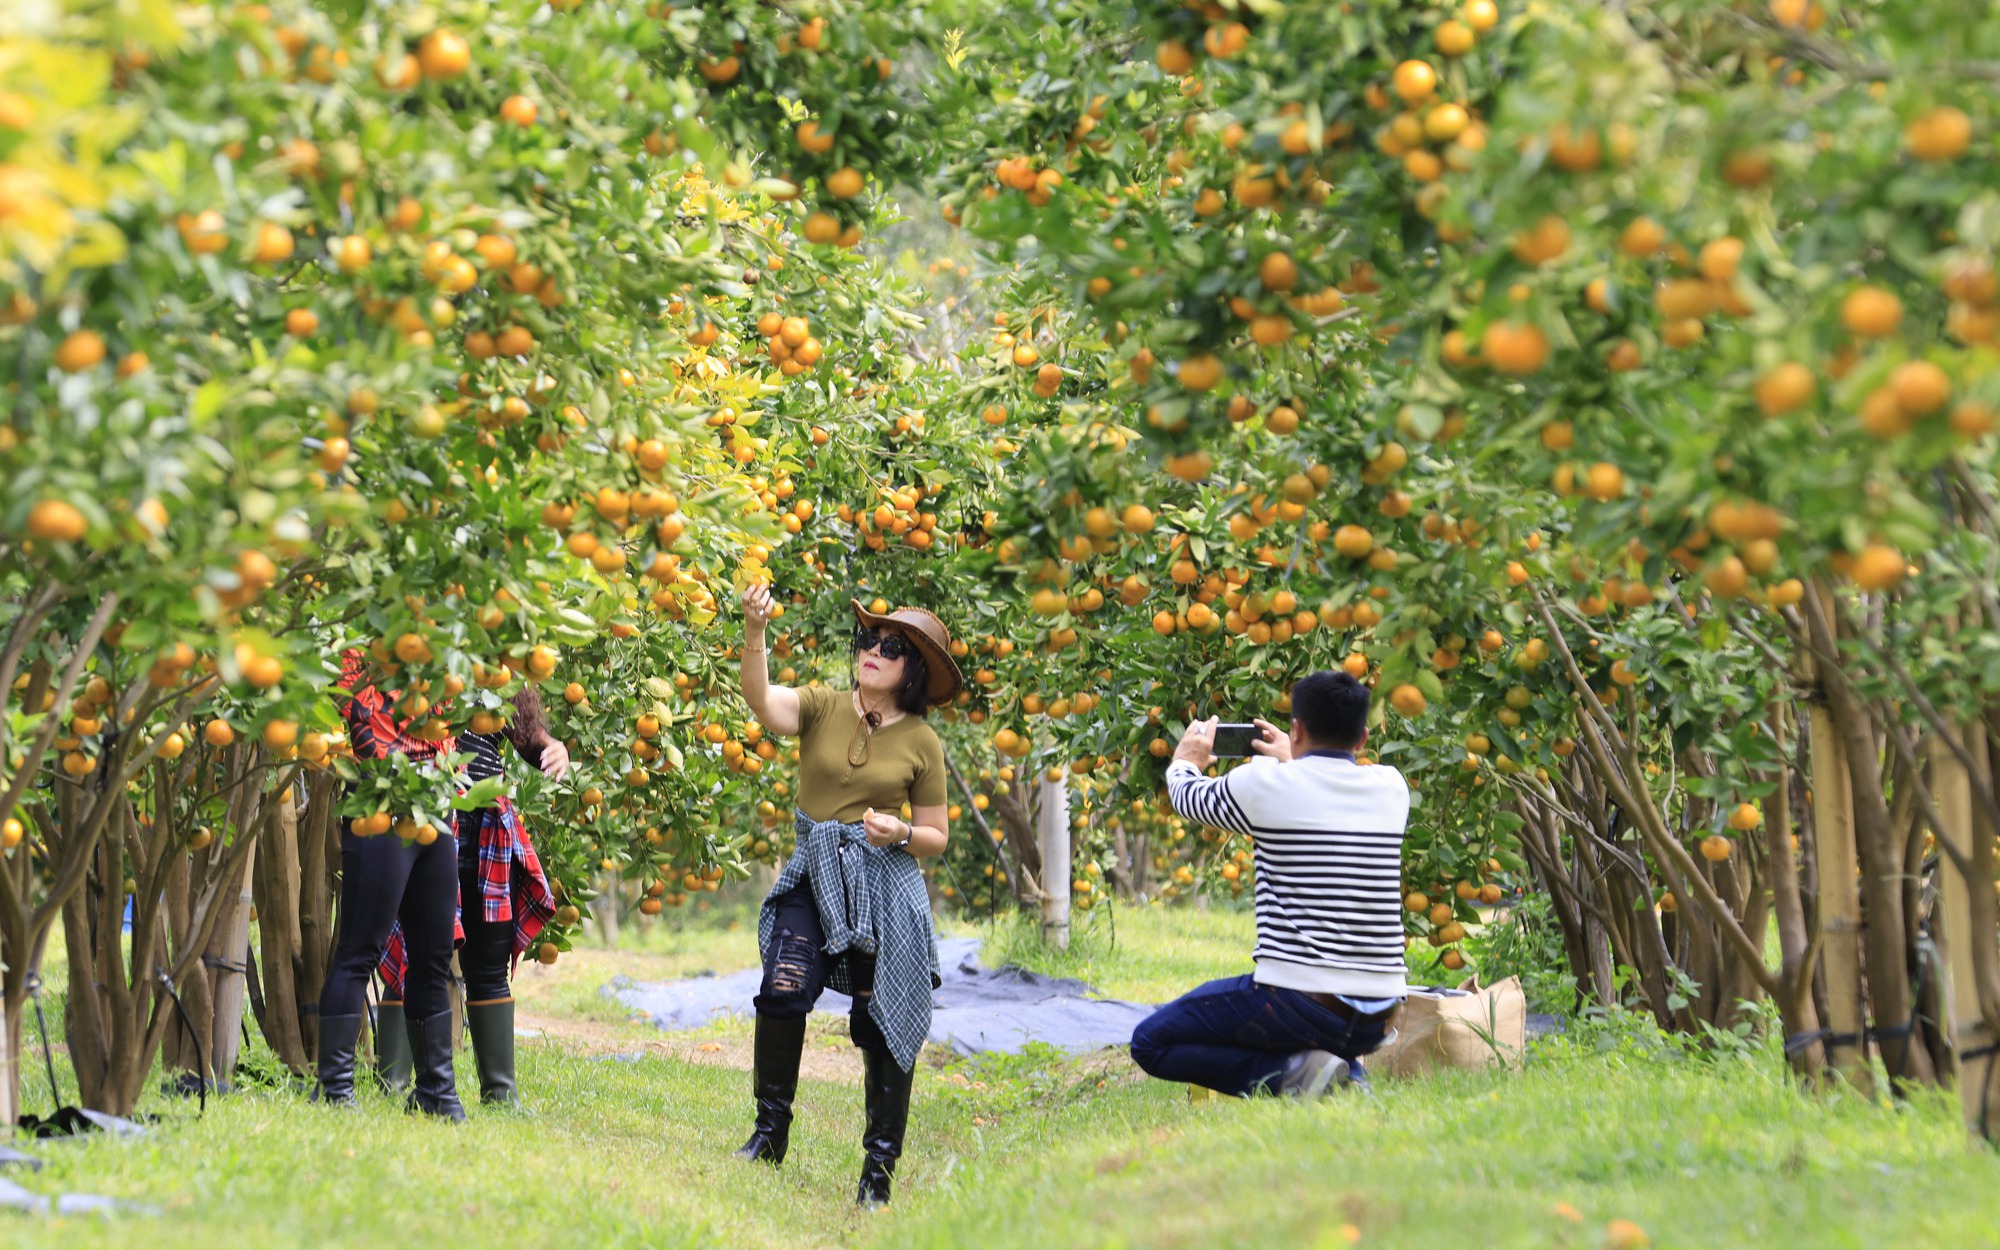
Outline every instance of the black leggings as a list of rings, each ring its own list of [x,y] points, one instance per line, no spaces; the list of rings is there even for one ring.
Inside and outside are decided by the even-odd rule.
[[[458,881],[455,839],[441,835],[425,847],[392,835],[356,836],[349,827],[342,829],[342,875],[335,949],[319,1003],[322,1017],[361,1015],[365,1009],[365,987],[380,961],[393,924],[400,921],[408,957],[405,1003],[409,1019],[423,1020],[447,1010]]]
[[[464,943],[458,954],[467,1002],[476,1004],[511,999],[509,976],[513,955],[513,921],[488,922],[484,917],[484,902],[479,879],[478,829],[484,813],[475,811],[459,813],[458,879]]]
[[[855,992],[849,1019],[851,1041],[861,1049],[887,1052],[887,1042],[867,1010],[874,982],[875,959],[853,951],[833,958],[824,952],[825,938],[809,880],[804,880],[776,901],[776,916],[771,949],[764,961],[763,979],[754,1003],[758,1016],[787,1020],[802,1020],[809,1014],[825,985],[836,959],[846,960]]]

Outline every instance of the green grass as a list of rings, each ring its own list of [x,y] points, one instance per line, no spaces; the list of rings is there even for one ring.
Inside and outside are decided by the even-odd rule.
[[[1598,1246],[1609,1219],[1634,1219],[1662,1247],[1821,1247],[1989,1245],[2000,1218],[1994,1157],[1967,1147],[1952,1102],[1940,1095],[1894,1111],[1851,1097],[1801,1096],[1771,1063],[1640,1060],[1558,1043],[1518,1074],[1466,1074],[1384,1085],[1377,1099],[1344,1098],[1316,1106],[1221,1101],[1109,1122],[1084,1138],[1046,1141],[1049,1153],[1027,1168],[1007,1159],[984,1163],[883,1242],[901,1248],[1038,1244],[1074,1247],[1344,1246],[1348,1224],[1366,1246],[1473,1244],[1492,1247]]]
[[[1524,1069],[1384,1084],[1374,1101],[1346,1096],[1315,1107],[1190,1099],[1183,1089],[1146,1080],[1119,1054],[1063,1060],[1041,1055],[921,1067],[896,1208],[868,1218],[850,1208],[859,1157],[860,1090],[844,1080],[805,1081],[791,1159],[781,1172],[743,1166],[728,1156],[748,1129],[748,1074],[633,1044],[636,1061],[590,1057],[567,1043],[524,1041],[521,1073],[530,1113],[482,1112],[459,1130],[410,1118],[379,1096],[354,1113],[325,1110],[280,1089],[251,1090],[212,1103],[208,1115],[155,1096],[144,1109],[166,1117],[146,1139],[37,1143],[48,1169],[22,1179],[37,1192],[108,1192],[160,1208],[160,1215],[55,1221],[0,1215],[8,1246],[194,1248],[458,1244],[486,1235],[506,1244],[762,1247],[1345,1247],[1351,1231],[1365,1246],[1599,1247],[1610,1218],[1635,1219],[1661,1248],[1989,1244],[2000,1219],[2000,1162],[1966,1145],[1952,1102],[1938,1095],[1897,1108],[1797,1092],[1768,1048],[1697,1059],[1633,1021],[1614,1021],[1537,1049]],[[1020,960],[1138,1000],[1162,1001],[1197,981],[1247,966],[1248,918],[1235,912],[1119,912],[1118,937],[1081,927],[1071,952]],[[616,951],[584,951],[522,979],[523,1001],[540,1013],[575,1010],[618,1048],[658,1036],[597,995],[612,974],[652,977],[735,967],[754,957],[754,937],[719,927],[631,933]],[[988,935],[987,958],[1027,955],[1028,938],[1005,926]],[[844,1046],[831,1019],[816,1026],[813,1046]],[[696,1034],[741,1043],[742,1024]]]

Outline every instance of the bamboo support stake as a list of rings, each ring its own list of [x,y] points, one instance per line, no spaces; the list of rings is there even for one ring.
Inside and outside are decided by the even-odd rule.
[[[1979,833],[1975,817],[1972,779],[1963,764],[1965,753],[1958,749],[1933,760],[1931,788],[1935,796],[1941,825],[1933,831],[1940,841],[1948,841],[1959,854],[1941,856],[1940,877],[1944,956],[1949,971],[1947,1007],[1955,1049],[1960,1057],[1958,1089],[1964,1120],[1972,1133],[1992,1141],[2000,1128],[2000,1034],[1982,1010],[1980,943],[1991,946],[1996,942],[1989,908],[1979,908],[1972,895],[1973,889],[1992,893],[1991,880],[1969,881],[1959,862],[1991,862],[1973,853]],[[1979,925],[1982,913],[1990,923]]]
[[[1833,1035],[1826,1044],[1827,1059],[1845,1081],[1865,1091],[1874,1083],[1861,1036],[1865,1019],[1861,978],[1860,905],[1855,882],[1856,857],[1850,777],[1845,753],[1830,714],[1822,703],[1810,704],[1813,827],[1817,860],[1818,912],[1822,944],[1821,964],[1827,988],[1828,1026]]]

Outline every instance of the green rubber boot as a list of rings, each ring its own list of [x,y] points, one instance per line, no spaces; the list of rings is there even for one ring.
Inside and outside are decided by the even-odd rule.
[[[376,1074],[383,1087],[392,1094],[406,1094],[411,1087],[413,1078],[413,1061],[409,1044],[404,1006],[401,1002],[382,1002],[376,1010],[375,1028]]]
[[[465,1009],[480,1082],[480,1097],[483,1104],[517,1107],[515,1048],[515,1003],[511,998],[503,1001],[467,1005]]]

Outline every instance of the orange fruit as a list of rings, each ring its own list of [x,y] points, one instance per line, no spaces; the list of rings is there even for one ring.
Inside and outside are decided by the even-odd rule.
[[[1925,416],[1941,410],[1951,397],[1951,379],[1941,367],[1927,360],[1913,360],[1897,365],[1889,376],[1888,386],[1899,409],[1910,416]]]
[[[1206,353],[1201,353],[1189,357],[1181,362],[1178,376],[1182,385],[1191,390],[1204,392],[1214,389],[1222,380],[1223,369],[1222,362],[1214,356]]]
[[[1403,717],[1413,719],[1423,714],[1427,708],[1427,701],[1421,691],[1413,684],[1405,683],[1394,688],[1390,694],[1390,705]]]
[[[1728,822],[1731,828],[1739,832],[1747,833],[1759,827],[1762,823],[1761,811],[1755,804],[1746,802],[1737,805],[1729,815]]]
[[[295,243],[292,233],[284,226],[269,222],[259,223],[254,236],[251,254],[252,263],[273,264],[289,259],[294,253]]]
[[[424,36],[417,46],[417,58],[423,73],[427,78],[440,81],[456,78],[466,72],[471,63],[470,46],[463,37],[450,30],[439,28]]]
[[[1427,62],[1417,59],[1410,59],[1400,63],[1393,72],[1392,85],[1396,94],[1405,104],[1416,105],[1428,100],[1437,88],[1437,77],[1434,68]]]
[[[1841,303],[1840,320],[1850,332],[1864,338],[1882,338],[1893,334],[1900,324],[1903,312],[1901,301],[1895,295],[1878,287],[1862,286],[1849,293]]]
[[[1624,475],[1617,466],[1606,462],[1597,462],[1587,470],[1585,490],[1590,497],[1601,502],[1612,500],[1622,495],[1624,491]]]
[[[94,331],[87,329],[79,329],[69,334],[57,347],[54,354],[54,363],[66,373],[76,373],[96,366],[106,360],[107,350],[104,339]]]
[[[1374,548],[1375,542],[1372,533],[1365,527],[1353,523],[1340,526],[1333,536],[1335,551],[1350,559],[1358,559],[1369,555]]]
[[[1907,562],[1899,550],[1885,544],[1875,544],[1867,547],[1854,558],[1851,576],[1856,585],[1865,591],[1876,591],[1888,589],[1900,582],[1907,572]]]
[[[1274,347],[1282,344],[1292,337],[1293,326],[1289,317],[1281,313],[1260,315],[1252,319],[1250,330],[1252,341],[1263,347]]]
[[[71,542],[79,541],[86,535],[88,528],[87,520],[81,511],[67,501],[46,499],[37,502],[30,509],[27,520],[27,530],[32,537],[48,541]]]
[[[1904,133],[1906,144],[1912,156],[1921,161],[1934,163],[1952,160],[1966,152],[1973,136],[1973,124],[1968,115],[1958,108],[1947,105],[1934,108],[1907,123]]]
[[[1159,43],[1156,49],[1156,63],[1162,72],[1174,76],[1182,76],[1190,72],[1194,66],[1194,56],[1186,44],[1178,40],[1167,40]]]
[[[538,105],[526,96],[516,94],[506,98],[499,107],[499,115],[502,120],[524,129],[531,127],[536,123],[538,115]]]
[[[1647,259],[1656,255],[1666,246],[1667,236],[1664,228],[1650,218],[1641,216],[1628,223],[1620,235],[1619,248],[1625,255],[1638,259]]]
[[[406,91],[414,88],[420,81],[423,73],[421,64],[417,56],[406,53],[399,57],[385,53],[375,61],[374,74],[377,81],[387,91]]]
[[[1298,273],[1296,264],[1289,255],[1282,251],[1273,251],[1265,255],[1259,264],[1259,277],[1262,284],[1267,290],[1280,294],[1291,292],[1297,283]]]
[[[1761,412],[1769,418],[1796,410],[1811,402],[1816,392],[1816,382],[1811,370],[1797,362],[1785,362],[1778,365],[1758,380],[1753,389]]]
[[[808,153],[823,154],[831,150],[835,140],[835,132],[830,129],[822,131],[817,120],[806,120],[795,129],[795,137],[800,147]]]
[[[1538,326],[1496,320],[1487,326],[1481,337],[1480,351],[1482,358],[1496,370],[1516,376],[1537,373],[1546,363],[1551,349],[1547,337]]]
[[[1527,231],[1515,236],[1510,245],[1515,256],[1525,264],[1539,266],[1559,257],[1568,250],[1572,240],[1571,231],[1566,221],[1552,213],[1542,217]]]
[[[809,215],[802,228],[802,233],[809,242],[821,244],[829,244],[837,242],[841,234],[841,226],[838,220],[830,214],[822,211],[816,211]]]

